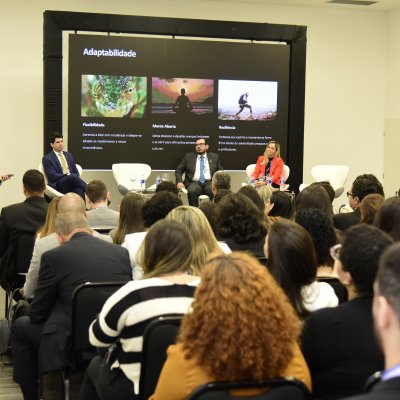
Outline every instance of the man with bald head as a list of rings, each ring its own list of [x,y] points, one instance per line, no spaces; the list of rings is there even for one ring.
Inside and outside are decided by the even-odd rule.
[[[47,251],[57,247],[61,244],[57,239],[57,235],[55,232],[45,237],[36,239],[34,247],[31,261],[23,289],[23,295],[27,298],[32,298],[36,288],[42,254]],[[83,200],[77,193],[66,193],[60,200],[58,206],[58,213],[75,212],[80,213],[86,217],[86,208]],[[112,243],[112,238],[108,235],[102,235],[95,231],[92,232],[94,236]]]
[[[72,295],[77,286],[88,281],[126,282],[132,279],[132,269],[130,264],[128,251],[120,246],[95,238],[86,218],[82,212],[71,211],[58,213],[55,223],[55,228],[60,246],[42,254],[37,289],[27,316],[18,318],[12,325],[12,345],[14,368],[13,378],[21,387],[25,399],[38,399],[38,387],[37,378],[39,373],[44,373],[63,369],[66,364],[65,348],[71,328]],[[60,208],[65,211],[66,203]],[[67,203],[74,201],[70,198]]]

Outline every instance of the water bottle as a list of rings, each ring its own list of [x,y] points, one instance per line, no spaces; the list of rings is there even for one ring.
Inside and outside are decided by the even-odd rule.
[[[161,179],[159,175],[157,175],[155,182],[156,187],[161,183]]]
[[[272,183],[272,177],[269,173],[266,178],[266,182],[268,186],[269,184],[271,187]]]
[[[281,191],[285,191],[285,186],[286,188],[285,181],[282,177],[280,180],[280,185],[279,190]]]
[[[145,187],[145,179],[143,174],[140,179],[140,189],[143,191]]]

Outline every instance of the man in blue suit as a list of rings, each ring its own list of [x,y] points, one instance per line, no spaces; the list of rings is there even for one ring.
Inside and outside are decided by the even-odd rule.
[[[86,184],[80,177],[72,154],[63,150],[64,145],[62,133],[55,132],[50,135],[50,143],[52,150],[43,157],[42,162],[44,170],[48,180],[48,184],[57,190],[62,193],[74,192],[81,196],[85,201]]]

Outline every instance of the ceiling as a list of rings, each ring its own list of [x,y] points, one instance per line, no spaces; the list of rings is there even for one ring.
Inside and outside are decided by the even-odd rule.
[[[400,0],[372,0],[377,3],[369,5],[362,5],[366,1],[358,0],[351,0],[351,2],[356,4],[345,4],[329,3],[328,0],[228,0],[231,1],[235,1],[243,3],[248,2],[275,5],[282,5],[306,7],[342,8],[377,11],[382,11],[386,12],[395,10],[400,9]],[[337,1],[349,2],[349,0],[334,0]]]

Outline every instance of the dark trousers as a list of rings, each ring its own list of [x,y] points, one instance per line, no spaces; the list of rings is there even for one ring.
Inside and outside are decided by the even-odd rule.
[[[69,175],[65,175],[60,179],[56,183],[54,187],[62,193],[66,193],[73,192],[79,194],[85,201],[86,184],[78,175],[73,174]]]
[[[199,203],[199,196],[203,194],[209,196],[211,200],[213,198],[213,194],[211,188],[211,181],[207,181],[203,184],[199,182],[192,181],[187,187],[188,195],[188,201],[190,206],[193,206],[198,207]]]
[[[13,379],[20,385],[24,396],[24,400],[39,400],[38,371],[38,352],[42,334],[43,324],[33,324],[26,315],[15,320],[12,325],[11,334],[11,339],[13,362]]]
[[[105,362],[104,358],[100,356],[96,356],[91,362],[85,375],[84,380],[81,386],[79,397],[80,400],[108,400],[118,398],[118,400],[134,400],[138,397],[134,393],[134,385],[119,368],[111,370],[109,365]]]

